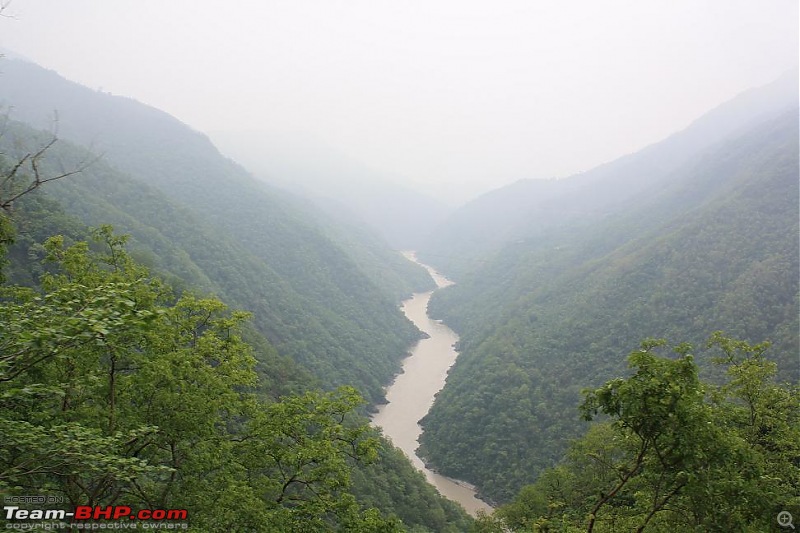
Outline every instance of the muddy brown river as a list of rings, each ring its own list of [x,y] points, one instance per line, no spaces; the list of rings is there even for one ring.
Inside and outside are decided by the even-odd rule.
[[[466,483],[440,475],[427,469],[415,452],[422,431],[418,421],[426,415],[433,403],[435,394],[444,386],[448,371],[459,355],[454,346],[459,338],[451,329],[439,321],[431,319],[427,313],[427,306],[433,291],[415,294],[403,303],[401,309],[416,326],[431,337],[419,341],[402,364],[402,371],[387,389],[386,396],[388,403],[380,407],[372,419],[373,424],[383,429],[384,435],[406,454],[415,466],[424,473],[430,483],[436,487],[442,495],[461,504],[474,517],[479,509],[488,513],[493,510],[489,505],[476,497],[473,487]],[[428,270],[439,288],[451,285],[450,281],[430,267],[418,262],[412,252],[405,252],[406,257],[420,264]]]

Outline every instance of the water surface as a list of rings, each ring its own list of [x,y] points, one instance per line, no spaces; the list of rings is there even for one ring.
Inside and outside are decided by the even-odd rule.
[[[403,303],[401,309],[410,320],[422,331],[428,334],[429,338],[423,339],[414,347],[410,355],[403,361],[402,372],[387,389],[386,396],[388,403],[380,407],[372,419],[373,424],[382,428],[385,435],[399,448],[405,452],[415,466],[425,474],[429,482],[435,486],[442,495],[461,504],[474,517],[479,509],[488,513],[492,511],[490,505],[475,497],[475,492],[469,484],[456,481],[427,469],[422,461],[415,453],[422,430],[417,422],[428,413],[436,394],[444,386],[448,371],[459,355],[454,346],[459,338],[451,329],[439,321],[431,319],[427,313],[427,306],[433,291],[415,294]],[[453,283],[426,265],[419,263],[411,252],[406,252],[406,257],[424,266],[429,272],[440,289]]]

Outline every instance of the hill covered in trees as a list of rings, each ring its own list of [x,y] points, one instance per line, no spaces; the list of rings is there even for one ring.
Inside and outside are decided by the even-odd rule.
[[[35,286],[0,285],[0,347],[3,355],[0,367],[0,419],[2,423],[0,488],[7,496],[35,492],[63,498],[66,505],[119,505],[137,509],[185,509],[184,521],[197,531],[306,531],[310,530],[373,531],[460,531],[470,523],[463,511],[437,494],[399,452],[381,439],[356,410],[364,402],[351,386],[328,392],[310,390],[304,372],[279,357],[264,339],[248,344],[243,337],[248,313],[230,310],[218,299],[178,293],[130,257],[121,238],[107,226],[91,232],[90,240],[67,245],[62,235],[43,242],[44,263]],[[37,216],[46,208],[79,235],[83,226],[59,210],[57,205],[32,193],[17,201],[11,218],[1,213],[0,260],[15,236],[12,224],[43,223]]]
[[[210,132],[211,138],[218,147],[259,177],[280,187],[312,199],[319,208],[373,228],[395,249],[406,250],[417,249],[426,238],[432,227],[440,223],[451,209],[437,200],[400,184],[401,178],[377,171],[355,161],[311,136],[260,131],[240,132]]]
[[[698,369],[688,344],[675,345],[670,355],[663,340],[649,340],[627,357],[632,375],[611,380],[599,388],[586,390],[580,408],[584,420],[598,418],[583,438],[574,441],[562,463],[541,473],[535,484],[523,488],[513,502],[500,508],[493,516],[480,519],[475,531],[487,532],[520,531],[731,531],[770,531],[785,523],[777,517],[800,510],[800,497],[796,489],[800,481],[800,389],[796,386],[776,385],[776,364],[767,360],[768,344],[753,345],[714,333],[704,348],[714,350],[714,363],[726,371],[719,383],[710,383],[698,378]]]
[[[419,333],[396,308],[401,297],[433,285],[428,275],[364,228],[354,228],[314,211],[301,199],[267,187],[218,154],[208,141],[159,111],[79,87],[33,65],[25,65],[32,96],[46,83],[56,102],[72,112],[59,114],[59,140],[22,122],[7,121],[2,138],[2,243],[4,284],[0,301],[0,372],[3,461],[0,486],[6,494],[39,492],[66,496],[70,504],[187,508],[192,529],[203,531],[263,530],[464,531],[472,521],[457,505],[439,496],[403,455],[368,425],[363,413],[383,395],[382,387],[399,368],[399,361]],[[105,155],[99,159],[80,144],[80,132],[104,124]],[[13,199],[33,183],[75,170],[80,171]],[[23,119],[22,101],[13,116]],[[14,84],[4,77],[3,91]]]
[[[419,333],[397,308],[399,300],[413,291],[431,288],[434,284],[424,270],[406,260],[363,227],[355,232],[315,211],[301,200],[254,179],[235,163],[221,156],[206,138],[166,114],[131,100],[93,91],[27,62],[4,60],[0,100],[12,108],[12,118],[43,125],[54,109],[58,111],[58,134],[62,139],[88,146],[103,157],[72,179],[52,183],[48,193],[59,197],[66,210],[90,225],[113,224],[119,232],[132,234],[134,252],[179,279],[254,313],[254,324],[280,352],[299,362],[330,386],[353,384],[373,403],[382,399],[382,388],[399,368],[399,361]],[[47,142],[47,138],[21,126],[12,126],[2,140],[4,151],[12,158]],[[63,142],[59,153],[50,152],[42,163],[56,169],[88,158]]]
[[[457,210],[435,229],[418,253],[423,260],[441,269],[458,281],[468,273],[480,268],[491,257],[513,243],[529,245],[538,240],[546,240],[550,234],[570,228],[578,233],[609,216],[638,203],[642,195],[652,194],[675,180],[678,171],[709,148],[742,135],[750,128],[797,106],[797,72],[790,72],[767,86],[750,90],[710,111],[667,139],[588,171],[562,179],[526,179],[485,194]]]
[[[498,251],[484,255],[471,272],[465,263],[459,284],[436,294],[431,303],[432,314],[447,321],[461,336],[461,354],[424,424],[421,451],[442,473],[475,483],[486,497],[505,502],[561,459],[571,440],[583,432],[577,409],[584,387],[598,387],[606,380],[626,373],[624,356],[646,337],[682,339],[700,348],[716,329],[752,343],[772,341],[769,359],[777,364],[777,380],[796,384],[800,375],[798,335],[798,211],[798,110],[792,106],[783,114],[768,113],[748,120],[750,126],[702,150],[668,173],[640,174],[638,191],[616,207],[605,204],[602,216],[576,217],[554,213],[554,223],[530,227],[527,236],[498,247]],[[702,374],[709,379],[723,379],[701,347],[695,355]],[[645,155],[635,154],[621,161],[622,169]],[[614,163],[603,172],[605,179],[615,181]],[[551,205],[554,210],[569,204],[567,196]],[[652,154],[663,150],[656,144],[645,152]]]
[[[348,216],[319,211],[312,202],[262,184],[216,151],[207,139],[159,110],[79,86],[27,62],[4,63],[0,100],[14,109],[0,141],[3,156],[0,189],[0,253],[5,259],[0,307],[0,415],[3,429],[0,489],[16,494],[51,490],[76,503],[187,508],[198,530],[464,531],[474,526],[461,509],[438,496],[404,457],[367,424],[364,413],[383,397],[382,389],[419,333],[396,308],[401,297],[433,286],[429,277]],[[421,454],[443,473],[475,483],[485,497],[508,505],[474,525],[478,531],[664,529],[761,529],[776,513],[769,505],[796,506],[798,394],[799,191],[797,76],[723,104],[681,133],[630,156],[570,179],[522,182],[488,195],[454,213],[420,254],[459,282],[434,296],[430,310],[461,334],[461,354],[424,424]],[[625,361],[641,340],[655,337],[685,342],[666,357],[660,341],[648,340]],[[57,109],[59,142],[39,129]],[[78,173],[26,192],[34,178],[73,173]],[[587,429],[580,419],[602,419]]]

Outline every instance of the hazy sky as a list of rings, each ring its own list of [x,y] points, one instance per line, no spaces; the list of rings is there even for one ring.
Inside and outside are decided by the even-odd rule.
[[[766,83],[798,64],[798,0],[530,0],[526,1],[412,0],[223,1],[189,0],[13,0],[0,21],[0,44],[87,86],[131,97],[162,109],[199,130],[261,130],[309,135],[375,168],[401,175],[418,188],[459,200],[521,178],[563,177],[631,152],[686,126],[693,118],[747,88]]]

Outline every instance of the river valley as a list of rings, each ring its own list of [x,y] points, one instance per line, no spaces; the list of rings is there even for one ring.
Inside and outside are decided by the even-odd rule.
[[[419,437],[422,431],[418,421],[426,415],[434,401],[434,397],[444,386],[448,371],[459,355],[454,346],[459,338],[451,329],[439,321],[431,319],[427,313],[428,303],[434,291],[416,294],[402,303],[402,311],[420,330],[428,334],[430,338],[422,339],[403,362],[402,371],[386,391],[387,404],[380,406],[372,421],[373,425],[381,427],[385,435],[408,456],[414,465],[425,474],[429,482],[435,486],[442,495],[459,503],[474,517],[479,509],[490,513],[493,509],[486,503],[476,497],[475,492],[469,484],[451,479],[427,469],[416,453]],[[439,289],[452,284],[452,282],[428,266],[418,262],[413,253],[405,253],[407,257],[425,267],[434,279]]]

